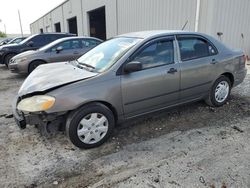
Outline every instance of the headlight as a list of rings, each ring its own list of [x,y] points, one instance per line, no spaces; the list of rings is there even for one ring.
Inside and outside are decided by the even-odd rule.
[[[15,60],[15,63],[18,63],[16,64],[21,63],[27,60],[27,58],[19,58]]]
[[[44,111],[49,109],[53,106],[55,102],[55,98],[50,96],[44,95],[38,95],[28,98],[26,98],[20,101],[17,106],[17,109],[21,111],[31,112],[35,112]]]
[[[2,47],[4,48],[1,48],[1,51],[8,51],[10,49],[6,48]]]

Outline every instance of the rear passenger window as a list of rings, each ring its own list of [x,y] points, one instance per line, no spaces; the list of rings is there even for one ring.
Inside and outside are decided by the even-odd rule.
[[[138,53],[133,59],[133,61],[136,61],[141,62],[144,69],[158,66],[163,65],[171,64],[174,63],[174,52],[173,41],[168,41],[158,41],[151,44]]]
[[[49,42],[49,43],[54,41],[60,38],[59,35],[47,35],[47,39]]]
[[[207,41],[203,39],[199,38],[194,38],[182,38],[178,39],[179,46],[180,50],[181,60],[184,61],[205,57],[212,55],[215,55],[217,52],[215,48]]]

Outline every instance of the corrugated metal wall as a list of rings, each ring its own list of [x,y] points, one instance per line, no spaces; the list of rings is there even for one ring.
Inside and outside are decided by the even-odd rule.
[[[69,31],[68,26],[68,19],[75,17],[77,17],[77,23],[78,35],[83,35],[83,22],[82,13],[81,0],[70,0],[66,2],[62,5],[63,7],[63,11],[64,23],[63,21],[64,27],[64,31],[67,32]]]
[[[118,16],[118,34],[134,31],[146,30],[159,29],[176,29],[180,30],[187,20],[189,21],[186,27],[187,30],[194,30],[195,19],[196,5],[196,0],[117,0]]]
[[[63,31],[65,30],[64,19],[63,10],[63,6],[60,6],[58,7],[51,12],[51,15],[53,27],[53,31],[55,31],[54,24],[60,22],[61,30]]]
[[[68,32],[67,19],[77,15],[78,33],[80,35],[89,35],[89,31],[88,12],[95,9],[105,6],[106,12],[106,26],[107,38],[123,33],[143,30],[164,29],[181,29],[188,19],[188,23],[185,30],[195,31],[196,6],[198,0],[90,0],[69,0],[32,24],[31,25],[31,33],[39,33],[41,27],[46,32],[46,27],[53,31],[55,31],[54,24],[60,21],[62,30],[64,32]],[[199,16],[198,31],[206,33],[218,38],[217,32],[222,32],[223,34],[221,40],[229,46],[233,48],[242,48],[250,56],[250,0],[200,0],[200,11]]]
[[[116,0],[82,0],[83,8],[84,29],[84,33],[85,35],[89,35],[89,29],[88,12],[95,9],[105,6],[106,18],[106,32],[107,38],[113,37],[113,36],[117,35],[117,17],[116,12],[117,14],[116,7]]]
[[[248,54],[250,54],[250,0],[201,0],[201,8],[199,26],[199,31],[209,34],[219,39],[224,43],[233,48],[239,48],[243,49]],[[217,32],[222,32],[223,34],[220,39],[217,35]],[[242,36],[243,33],[243,38]]]

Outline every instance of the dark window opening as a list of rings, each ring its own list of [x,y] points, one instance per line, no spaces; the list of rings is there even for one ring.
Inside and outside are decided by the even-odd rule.
[[[77,17],[73,17],[73,18],[68,19],[68,27],[69,33],[70,33],[78,35],[78,33],[77,29],[78,31],[77,26]]]
[[[105,7],[101,7],[101,8],[96,9],[89,12],[88,11],[89,19],[89,25],[90,35],[91,37],[95,37],[104,40],[106,40],[106,20]]]
[[[33,47],[40,47],[45,45],[46,43],[47,45],[47,39],[46,35],[36,35],[38,36],[34,36],[30,41],[34,42],[33,43]]]
[[[102,42],[97,40],[91,39],[83,39],[82,42],[83,46],[86,47],[94,47],[100,44]]]
[[[204,39],[192,37],[188,38],[184,38],[178,39],[179,49],[180,47],[181,60],[184,61],[188,61],[188,60],[200,58],[209,56],[217,54],[217,52],[215,48],[207,41]]]
[[[62,47],[63,50],[65,51],[65,50],[80,49],[82,48],[82,45],[80,40],[74,39],[76,40],[68,40],[60,43],[53,47],[52,47],[50,51],[52,52],[56,52],[56,50],[58,47]]]
[[[43,29],[41,27],[40,32],[41,33],[43,33]]]
[[[141,51],[133,58],[133,61],[137,61],[142,63],[143,69],[145,69],[159,66],[164,65],[166,65],[174,63],[174,50],[173,41],[171,40],[162,40],[153,43],[147,46]]]
[[[61,32],[61,27],[60,22],[59,22],[55,24],[55,32]]]

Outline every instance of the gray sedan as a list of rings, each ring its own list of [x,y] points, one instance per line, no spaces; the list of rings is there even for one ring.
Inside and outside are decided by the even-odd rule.
[[[65,38],[59,39],[37,50],[33,50],[24,52],[15,56],[10,60],[9,67],[10,71],[14,73],[21,73],[23,74],[30,73],[38,66],[42,64],[55,62],[70,61],[74,60],[78,58],[85,53],[94,47],[98,45],[103,41],[99,39],[91,37],[69,37]]]
[[[201,33],[178,31],[146,31],[117,36],[99,45],[82,56],[76,62],[45,65],[40,66],[30,74],[21,87],[13,106],[13,111],[16,121],[20,128],[25,128],[26,124],[35,125],[44,133],[48,134],[57,130],[65,130],[72,143],[79,148],[90,148],[98,146],[105,142],[111,134],[114,127],[120,122],[156,111],[199,100],[204,100],[208,105],[216,107],[224,105],[230,94],[231,89],[241,83],[246,75],[245,57],[242,51],[235,51],[228,48],[212,37]]]

